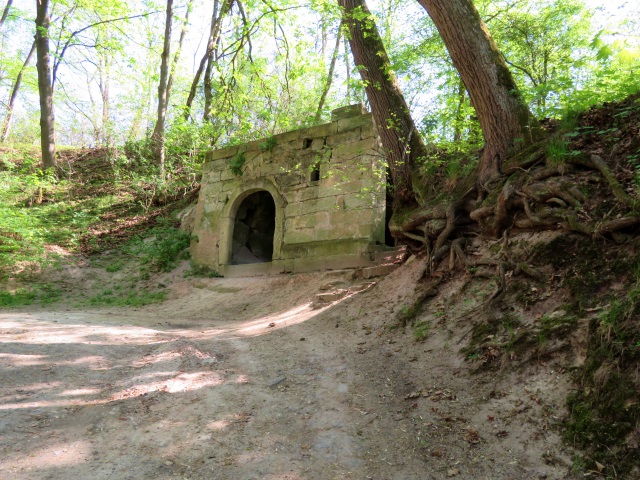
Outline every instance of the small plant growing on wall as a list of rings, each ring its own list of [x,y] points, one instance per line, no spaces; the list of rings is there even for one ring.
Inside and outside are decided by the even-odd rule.
[[[268,137],[265,141],[259,144],[260,149],[264,152],[269,152],[273,151],[273,150],[277,144],[277,140],[276,140],[275,136],[271,135],[273,136]]]
[[[238,152],[236,155],[229,160],[229,167],[232,173],[237,176],[241,176],[243,173],[243,168],[246,162],[246,158],[242,152]]]

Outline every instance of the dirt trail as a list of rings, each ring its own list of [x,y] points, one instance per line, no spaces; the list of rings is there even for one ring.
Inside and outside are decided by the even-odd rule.
[[[0,479],[292,479],[566,478],[570,461],[548,423],[560,407],[554,403],[566,389],[566,379],[546,366],[524,371],[521,376],[489,380],[470,374],[459,352],[459,334],[446,327],[436,329],[425,343],[416,343],[408,334],[388,328],[410,294],[422,267],[417,261],[365,290],[314,310],[314,295],[352,285],[350,272],[268,278],[193,280],[172,283],[172,298],[162,304],[143,308],[90,310],[65,309],[0,312]]]

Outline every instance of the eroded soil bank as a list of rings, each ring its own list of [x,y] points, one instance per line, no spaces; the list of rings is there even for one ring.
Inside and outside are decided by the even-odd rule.
[[[565,398],[570,385],[567,373],[552,363],[532,362],[515,373],[478,374],[460,351],[468,342],[470,319],[454,320],[493,287],[486,278],[469,287],[457,310],[445,303],[462,283],[451,282],[428,307],[429,329],[418,343],[409,330],[398,328],[396,319],[411,303],[417,281],[424,270],[424,261],[416,259],[378,282],[354,280],[350,271],[266,278],[177,280],[170,284],[170,300],[143,308],[79,309],[58,304],[55,308],[0,312],[0,479],[91,479],[410,479],[447,478],[485,479],[571,478],[572,454],[562,443],[554,426],[564,414]],[[314,303],[317,294],[352,288],[352,293],[332,303]]]

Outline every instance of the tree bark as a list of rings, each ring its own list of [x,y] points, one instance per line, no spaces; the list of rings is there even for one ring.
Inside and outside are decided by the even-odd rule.
[[[169,70],[170,47],[172,20],[173,14],[172,12],[173,0],[167,0],[166,16],[163,51],[161,55],[161,60],[160,77],[158,89],[158,95],[157,118],[152,138],[155,160],[161,171],[164,172],[165,160],[165,122],[168,102],[167,93],[167,86]]]
[[[214,59],[213,58],[213,51],[207,58],[206,70],[205,68],[203,83],[203,90],[205,102],[203,112],[203,122],[209,122],[211,115],[213,100],[212,76]]]
[[[37,57],[38,85],[40,106],[41,147],[42,153],[42,163],[44,169],[55,168],[55,140],[54,127],[55,123],[53,105],[53,90],[51,80],[51,74],[49,48],[49,28],[50,22],[49,11],[49,0],[36,0],[37,15],[36,16],[36,33],[35,38]]]
[[[224,17],[231,10],[234,0],[225,0],[218,14],[219,2],[215,0],[211,23],[210,32],[205,53],[201,59],[200,63],[193,80],[185,106],[185,119],[189,119],[191,115],[191,109],[202,74],[212,57],[216,46],[219,40],[222,21]],[[208,118],[206,112],[204,117]]]
[[[16,99],[20,88],[24,72],[31,60],[36,49],[36,43],[34,41],[28,54],[17,76],[11,91],[7,112],[3,124],[0,139],[1,142],[6,142],[9,134],[12,117]]]
[[[2,15],[0,19],[0,29],[2,28],[5,22],[12,5],[13,1],[14,0],[8,0],[6,5],[3,11]]]
[[[166,94],[168,103],[170,96],[174,81],[174,77],[176,68],[179,61],[182,47],[186,34],[188,27],[189,22],[189,18],[192,8],[193,0],[189,0],[187,5],[187,9],[180,34],[178,43],[177,48],[173,60],[167,83],[167,90]]]
[[[338,28],[335,47],[332,56],[327,77],[321,96],[316,113],[313,121],[317,124],[320,120],[322,115],[322,110],[332,83],[336,63],[342,38],[342,22]],[[325,41],[323,36],[323,51]]]
[[[462,141],[462,135],[463,109],[464,103],[466,96],[466,89],[463,82],[460,80],[458,85],[457,98],[458,101],[454,123],[454,143],[458,143]]]
[[[406,102],[403,96],[391,67],[386,51],[376,26],[364,0],[337,0],[343,11],[343,20],[349,31],[349,41],[355,64],[359,70],[371,107],[374,120],[377,125],[382,143],[389,166],[393,188],[394,208],[416,202],[412,187],[412,175],[417,159],[426,155],[426,149],[412,119]]]
[[[111,140],[110,103],[110,52],[107,50],[95,52],[97,53],[98,84],[102,105],[101,118],[101,122],[96,140],[96,145],[110,146]]]
[[[418,0],[433,20],[466,87],[472,104],[475,108],[485,141],[485,145],[478,169],[478,185],[481,186],[497,175],[501,174],[501,164],[508,157],[540,138],[543,132],[533,118],[518,89],[501,53],[471,0]]]

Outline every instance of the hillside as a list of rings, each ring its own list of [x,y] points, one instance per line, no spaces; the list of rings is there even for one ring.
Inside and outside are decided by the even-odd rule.
[[[465,242],[437,258],[415,244],[403,265],[386,278],[368,282],[347,271],[252,279],[222,279],[183,260],[190,235],[178,229],[175,214],[191,203],[198,186],[188,181],[158,194],[139,163],[115,164],[106,151],[69,152],[62,182],[39,178],[22,191],[6,180],[1,231],[3,368],[2,471],[10,478],[194,478],[584,478],[640,478],[640,380],[636,372],[640,353],[640,291],[639,224],[640,106],[637,96],[585,112],[559,125],[550,124],[551,139],[543,148],[510,164],[538,181],[526,184],[539,206],[527,205],[500,238],[479,234],[472,226],[463,231]],[[12,163],[13,172],[30,172],[23,159]],[[334,302],[318,303],[317,294],[334,292]],[[432,174],[446,181],[446,167]]]

